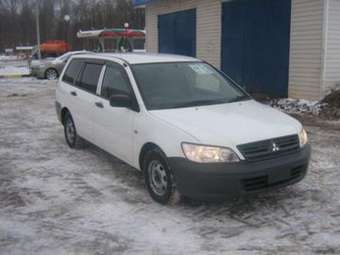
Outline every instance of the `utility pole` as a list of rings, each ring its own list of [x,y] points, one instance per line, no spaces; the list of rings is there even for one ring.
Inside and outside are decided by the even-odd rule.
[[[70,15],[66,14],[64,15],[65,29],[65,42],[68,43],[68,36],[69,24],[71,19]]]
[[[38,55],[39,60],[41,60],[41,56],[40,43],[41,45],[40,38],[40,0],[36,0],[36,23],[37,39]]]

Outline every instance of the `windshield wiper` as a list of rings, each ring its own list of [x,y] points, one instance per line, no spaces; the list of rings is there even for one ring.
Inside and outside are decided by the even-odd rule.
[[[242,96],[238,96],[228,101],[228,103],[229,103],[244,101],[252,99],[247,95],[240,95]]]
[[[221,99],[217,100],[199,100],[187,102],[175,105],[172,107],[170,108],[181,108],[190,107],[199,106],[208,105],[219,104],[226,103],[228,102],[224,99]]]
[[[210,105],[220,104],[227,103],[237,102],[241,101],[250,100],[251,98],[247,95],[243,95],[234,98],[230,100],[223,99],[207,100],[198,100],[187,102],[177,104],[167,107],[168,108],[174,109],[175,108],[182,108],[199,106]]]

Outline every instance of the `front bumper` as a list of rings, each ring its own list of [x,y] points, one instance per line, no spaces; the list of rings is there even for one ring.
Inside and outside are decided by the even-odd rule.
[[[266,160],[259,162],[254,162],[242,161],[238,163],[198,163],[192,162],[184,158],[168,158],[169,166],[173,170],[174,176],[178,190],[181,194],[193,198],[203,200],[218,200],[238,197],[246,195],[275,189],[296,183],[302,180],[306,176],[311,153],[311,146],[307,145],[297,153],[283,156],[274,159]]]

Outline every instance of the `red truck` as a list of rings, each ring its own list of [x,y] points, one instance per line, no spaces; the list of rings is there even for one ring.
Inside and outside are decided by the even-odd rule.
[[[71,50],[71,46],[69,44],[62,40],[50,40],[45,42],[40,45],[40,49],[42,57],[56,57],[61,55]],[[37,50],[36,50],[33,55],[36,56],[37,54]]]

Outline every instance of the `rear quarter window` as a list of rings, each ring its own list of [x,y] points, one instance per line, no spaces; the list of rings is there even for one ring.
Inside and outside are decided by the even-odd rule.
[[[81,69],[82,65],[82,61],[78,60],[72,60],[70,64],[68,66],[66,70],[62,79],[62,81],[73,85]]]

